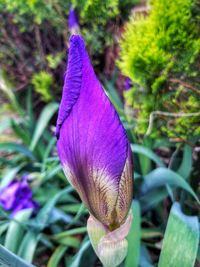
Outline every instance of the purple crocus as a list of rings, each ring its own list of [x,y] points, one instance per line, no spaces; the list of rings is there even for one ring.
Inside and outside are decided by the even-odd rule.
[[[69,12],[68,21],[68,26],[71,33],[72,34],[78,33],[79,29],[79,21],[76,13],[75,8],[71,7]]]
[[[130,78],[128,77],[126,77],[125,80],[125,90],[128,91],[132,86],[132,82]]]
[[[73,35],[70,40],[67,70],[65,76],[62,98],[60,105],[56,128],[57,144],[58,154],[65,173],[70,183],[75,187],[84,203],[91,214],[88,229],[96,223],[102,226],[97,228],[106,235],[110,232],[114,232],[122,226],[126,222],[132,199],[132,162],[130,145],[126,134],[118,115],[103,89],[95,74],[91,64],[82,38],[78,35]],[[92,243],[98,256],[101,258],[98,249],[95,247],[96,241]],[[128,227],[130,227],[130,223],[126,223]],[[90,239],[92,235],[89,229]]]
[[[2,206],[4,210],[6,210],[11,211],[12,215],[14,215],[21,210],[24,209],[30,208],[35,209],[39,206],[36,202],[32,200],[32,192],[27,181],[27,176],[25,176],[20,180],[16,180],[16,179],[11,182],[5,187],[0,190],[0,206]]]

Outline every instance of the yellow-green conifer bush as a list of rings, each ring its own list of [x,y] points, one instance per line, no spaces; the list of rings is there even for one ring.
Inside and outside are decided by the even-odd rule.
[[[126,92],[127,101],[131,104],[136,111],[136,129],[138,133],[149,134],[153,137],[164,134],[171,138],[185,139],[198,136],[200,133],[199,121],[200,123],[200,73],[199,69],[200,49],[200,3],[196,0],[155,0],[150,2],[148,15],[134,14],[128,22],[120,44],[121,48],[120,58],[118,64],[120,68],[125,75],[130,77],[133,82],[133,87],[130,91]]]

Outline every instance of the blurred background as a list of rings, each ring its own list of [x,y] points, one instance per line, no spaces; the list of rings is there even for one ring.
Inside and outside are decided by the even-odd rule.
[[[129,247],[127,257],[120,267],[169,267],[185,267],[200,266],[200,250],[198,253],[199,231],[198,216],[199,212],[200,172],[200,22],[200,0],[154,0],[150,1],[132,0],[43,0],[0,0],[0,245],[0,265],[3,258],[14,263],[15,255],[36,266],[58,267],[88,267],[101,266],[88,240],[86,229],[88,212],[81,202],[76,192],[69,184],[62,171],[56,151],[55,127],[66,65],[69,36],[77,32],[84,37],[89,54],[96,73],[120,116],[129,137],[134,158],[134,177],[133,224],[128,237]]]

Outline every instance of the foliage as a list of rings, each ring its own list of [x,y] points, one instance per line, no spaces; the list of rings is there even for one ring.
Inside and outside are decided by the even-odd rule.
[[[48,73],[44,71],[42,71],[38,73],[33,75],[32,82],[34,86],[36,92],[40,94],[42,98],[43,101],[48,102],[51,100],[52,100],[52,94],[50,89],[53,83],[53,79],[51,75]]]
[[[147,130],[149,122],[149,116],[155,111],[163,111],[167,113],[154,114],[154,119],[155,123],[150,132],[153,136],[157,136],[159,133],[164,134],[171,138],[176,138],[183,139],[198,136],[200,131],[199,124],[200,120],[199,107],[200,94],[199,79],[199,60],[200,50],[199,25],[200,21],[198,11],[200,7],[198,0],[177,0],[173,1],[156,0],[151,2],[149,13],[146,17],[140,14],[134,14],[127,25],[121,44],[121,52],[119,65],[123,73],[131,78],[134,84],[132,90],[126,94],[127,100],[137,112],[137,125],[136,130],[140,133],[144,134]],[[184,116],[184,114],[189,114],[193,114]]]
[[[53,102],[45,106],[37,119],[33,111],[31,91],[27,91],[27,110],[21,107],[20,112],[16,111],[23,119],[13,122],[7,126],[11,128],[18,141],[14,142],[0,143],[0,150],[5,156],[0,158],[1,175],[0,188],[7,184],[16,177],[28,175],[33,193],[33,199],[39,203],[40,207],[35,216],[30,217],[30,210],[22,210],[13,218],[1,208],[0,212],[0,243],[27,262],[32,263],[36,266],[44,265],[49,267],[64,266],[76,267],[87,266],[94,266],[98,261],[88,241],[85,225],[88,217],[88,213],[73,188],[68,183],[62,171],[55,149],[55,138],[52,131],[50,122],[58,108],[58,104]],[[121,101],[112,84],[106,81],[105,85],[109,96],[115,105],[127,130],[133,151],[135,166],[135,182],[134,186],[135,196],[132,207],[134,214],[133,224],[128,238],[130,250],[124,263],[123,267],[144,266],[155,266],[158,261],[160,267],[168,259],[169,235],[175,236],[176,248],[180,255],[186,255],[188,262],[193,262],[196,256],[198,237],[197,217],[189,217],[197,213],[197,207],[198,199],[196,194],[198,189],[193,189],[190,183],[194,178],[194,174],[199,169],[192,171],[192,150],[189,145],[180,147],[173,153],[174,148],[169,144],[163,143],[158,144],[150,139],[146,139],[140,144],[135,144],[136,137],[132,126],[126,119]],[[169,164],[160,157],[162,145],[169,149],[168,156]],[[4,249],[2,255],[12,263],[13,255]],[[191,237],[185,240],[184,245],[178,241],[183,233],[184,239],[186,230]],[[162,252],[162,257],[159,261],[159,255],[163,238],[166,249]],[[185,212],[176,209],[173,204],[176,200]],[[173,205],[168,226],[166,214],[170,213],[170,205]],[[185,249],[192,247],[193,249],[188,259]],[[179,266],[178,257],[173,266]],[[195,232],[190,231],[194,225]],[[172,253],[176,250],[170,251],[170,259]],[[164,232],[167,224],[167,233]],[[5,158],[10,158],[6,163]]]
[[[93,1],[89,0],[85,1],[72,1],[68,0],[64,1],[52,1],[30,0],[26,1],[20,0],[13,1],[9,0],[0,0],[0,22],[1,26],[0,33],[0,43],[1,47],[0,58],[0,68],[4,70],[9,76],[10,80],[12,80],[17,90],[24,90],[31,82],[32,76],[41,71],[45,71],[51,74],[57,82],[55,89],[56,94],[62,87],[63,74],[65,66],[65,57],[68,40],[70,34],[70,30],[67,24],[67,19],[71,5],[74,5],[80,19],[80,24],[81,32],[90,48],[90,53],[94,58],[94,64],[99,64],[99,57],[103,52],[107,46],[113,44],[114,40],[112,36],[114,29],[112,25],[122,11],[123,17],[127,17],[128,12],[127,7],[132,7],[138,0],[126,0],[126,7],[122,3],[124,1],[114,0],[106,0],[103,6],[101,1]]]
[[[64,9],[69,9],[70,3],[70,1],[50,1],[30,0],[26,1],[20,0],[15,1],[7,0],[1,0],[0,3],[0,7],[2,11],[6,11],[2,9],[4,8],[10,13],[14,15],[14,23],[19,24],[20,26],[20,30],[25,31],[27,31],[27,26],[29,26],[30,27],[32,23],[35,23],[39,25],[43,22],[45,21],[49,21],[54,26],[59,27],[62,22],[63,24],[62,18],[63,20],[63,16],[62,13]]]
[[[80,21],[83,26],[82,28],[82,32],[86,41],[89,45],[90,49],[90,53],[95,55],[97,53],[113,43],[113,39],[112,34],[114,30],[113,27],[113,22],[117,23],[117,20],[119,20],[119,16],[123,17],[122,16],[126,17],[128,8],[132,7],[140,1],[138,0],[127,0],[125,5],[121,0],[104,0],[103,3],[99,0],[86,0],[88,1],[83,0],[79,1],[80,0],[72,0],[73,3],[78,10],[80,15]],[[107,29],[105,32],[105,27]]]
[[[105,53],[106,46],[114,42],[131,9],[138,0],[107,0],[103,1],[95,0],[78,1],[72,0],[80,19],[80,30],[86,40],[93,62],[101,64],[96,65],[97,74],[101,79],[109,97],[114,105],[125,128],[130,141],[134,160],[134,199],[132,203],[133,219],[131,230],[128,236],[129,248],[127,256],[121,267],[166,267],[166,263],[173,267],[186,266],[198,266],[200,261],[197,249],[199,238],[199,226],[197,220],[199,209],[199,179],[200,174],[199,129],[199,117],[166,117],[166,114],[199,112],[199,16],[199,5],[197,0],[153,0],[148,17],[136,13],[130,20],[123,35],[119,65],[124,74],[133,80],[133,88],[126,92],[126,100],[124,104],[116,88],[117,71],[109,81],[103,72],[106,63],[101,59],[108,57]],[[38,266],[57,267],[86,267],[99,266],[99,262],[89,242],[86,227],[88,212],[81,202],[78,195],[68,182],[63,172],[57,155],[55,134],[55,122],[62,85],[66,62],[65,56],[69,33],[66,23],[71,1],[7,0],[0,0],[0,69],[0,190],[11,182],[26,175],[33,194],[33,200],[39,203],[39,208],[34,213],[29,209],[22,210],[13,217],[9,212],[0,207],[0,265]],[[146,136],[140,135],[147,132],[149,116],[153,111],[150,127]],[[172,141],[163,134],[171,138],[178,137],[178,143]],[[185,137],[190,138],[189,142],[181,142]],[[130,109],[130,105],[134,106],[134,110]],[[136,122],[132,115],[138,118]]]

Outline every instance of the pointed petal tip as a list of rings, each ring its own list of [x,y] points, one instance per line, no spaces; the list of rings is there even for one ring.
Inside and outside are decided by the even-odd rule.
[[[79,35],[72,35],[70,39],[70,42],[68,56],[68,61],[64,84],[62,97],[60,106],[58,116],[55,134],[57,140],[59,139],[60,131],[62,125],[65,120],[68,116],[71,111],[72,108],[79,96],[81,86],[82,72],[83,59],[86,53],[85,45],[84,43],[84,39]]]

